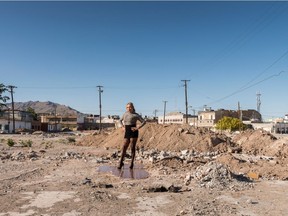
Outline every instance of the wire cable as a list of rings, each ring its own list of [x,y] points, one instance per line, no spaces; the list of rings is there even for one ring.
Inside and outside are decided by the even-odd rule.
[[[246,87],[233,92],[233,93],[230,94],[217,100],[210,103],[208,104],[210,105],[214,103],[217,103],[234,95],[241,92],[245,91],[245,90],[257,85],[274,77],[280,76],[283,73],[287,73],[287,71],[280,71],[279,73],[271,75],[272,76],[266,77],[266,78],[255,83],[251,85],[247,86]]]

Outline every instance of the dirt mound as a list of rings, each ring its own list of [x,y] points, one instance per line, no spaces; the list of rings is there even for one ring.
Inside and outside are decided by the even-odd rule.
[[[216,162],[227,165],[232,172],[236,174],[243,174],[246,176],[251,177],[252,180],[265,179],[273,179],[288,180],[288,169],[287,165],[288,159],[286,158],[283,159],[259,156],[254,156],[242,154],[234,154],[226,153],[228,154],[223,154],[216,158]]]
[[[162,125],[151,123],[147,123],[140,131],[139,141],[137,145],[139,148],[163,150],[168,151],[178,151],[187,149],[198,152],[214,152],[212,151],[226,152],[230,148],[232,144],[227,136],[223,134],[215,133],[204,128],[195,128],[187,126],[179,125]],[[114,129],[108,132],[103,132],[99,134],[85,136],[77,143],[80,145],[85,145],[92,146],[101,147],[121,148],[123,141],[123,131],[120,127],[120,129]]]
[[[238,134],[232,138],[232,142],[233,142],[239,145],[244,153],[254,155],[263,155],[270,156],[283,157],[287,157],[288,155],[288,140],[282,139],[278,139],[270,133],[266,131],[262,130],[248,130]]]
[[[140,131],[139,140],[137,146],[138,148],[151,149],[156,149],[160,151],[180,151],[186,149],[197,152],[216,152],[223,153],[228,151],[233,153],[233,149],[251,155],[257,155],[272,156],[284,158],[288,157],[288,138],[278,139],[270,133],[262,130],[248,130],[232,136],[231,138],[224,134],[216,133],[204,128],[196,128],[183,125],[162,125],[151,123],[147,123]],[[124,131],[120,128],[118,129],[113,129],[102,131],[101,133],[91,132],[90,135],[83,136],[77,143],[79,145],[121,149],[123,141]]]

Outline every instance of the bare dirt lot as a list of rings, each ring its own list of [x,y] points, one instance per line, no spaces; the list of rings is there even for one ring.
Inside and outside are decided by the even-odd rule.
[[[255,215],[288,215],[288,165],[287,161],[288,149],[288,137],[284,135],[276,137],[264,131],[258,130],[231,134],[227,133],[215,133],[208,130],[175,125],[166,126],[148,123],[140,131],[137,153],[136,164],[133,170],[128,169],[130,156],[126,156],[124,170],[117,169],[123,138],[123,131],[119,129],[104,130],[100,133],[95,131],[54,134],[37,134],[0,135],[0,216],[57,215],[61,216],[88,215],[164,215]],[[14,141],[14,146],[8,146],[9,139]]]

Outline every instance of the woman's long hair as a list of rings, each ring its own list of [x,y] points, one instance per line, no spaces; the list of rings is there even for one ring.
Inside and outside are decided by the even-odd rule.
[[[134,105],[132,102],[128,102],[126,106],[129,105],[131,106],[134,113],[136,112]]]

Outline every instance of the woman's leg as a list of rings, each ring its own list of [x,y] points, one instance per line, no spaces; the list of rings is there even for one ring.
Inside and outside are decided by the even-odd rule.
[[[130,143],[130,139],[125,138],[124,140],[124,144],[123,144],[121,156],[120,161],[118,168],[119,169],[121,169],[124,164],[124,162],[123,164],[124,158],[126,154],[127,148],[128,148]]]
[[[131,162],[130,169],[133,169],[134,165],[134,161],[135,157],[136,149],[137,138],[132,138],[132,142],[131,149],[132,157]]]

